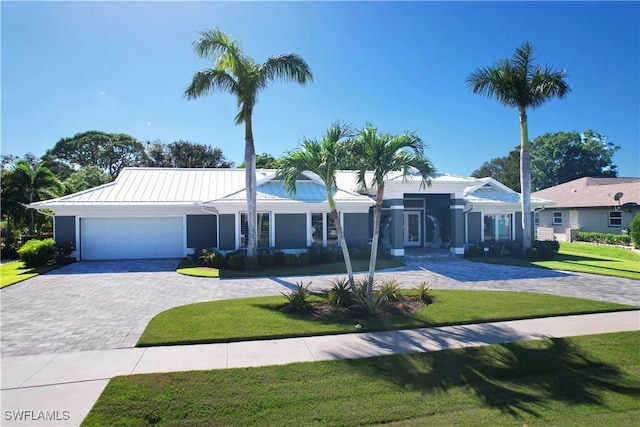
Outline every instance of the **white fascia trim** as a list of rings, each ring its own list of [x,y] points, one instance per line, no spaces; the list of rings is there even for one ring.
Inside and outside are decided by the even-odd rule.
[[[387,209],[396,210],[404,210],[404,205],[392,205]]]
[[[404,248],[397,249],[391,248],[390,251],[391,256],[403,256],[405,255],[405,251]]]

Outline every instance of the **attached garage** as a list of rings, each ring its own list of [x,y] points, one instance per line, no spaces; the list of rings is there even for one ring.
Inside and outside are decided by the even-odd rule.
[[[174,258],[180,258],[184,256],[184,242],[183,217],[138,217],[134,218],[80,218],[80,259],[87,260],[130,259]]]

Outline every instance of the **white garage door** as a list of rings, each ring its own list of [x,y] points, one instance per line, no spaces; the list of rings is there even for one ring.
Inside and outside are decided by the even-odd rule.
[[[178,217],[154,218],[82,218],[80,227],[81,239],[81,260],[126,259],[165,258],[179,258],[183,256],[183,219]]]

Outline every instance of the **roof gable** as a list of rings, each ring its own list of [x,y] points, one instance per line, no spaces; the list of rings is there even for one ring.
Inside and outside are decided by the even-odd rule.
[[[613,199],[617,193],[624,193],[619,203],[635,203],[640,204],[640,178],[634,177],[612,178],[603,178],[585,177],[532,193],[533,196],[540,197],[554,201],[556,208],[610,207],[618,206],[618,202]]]

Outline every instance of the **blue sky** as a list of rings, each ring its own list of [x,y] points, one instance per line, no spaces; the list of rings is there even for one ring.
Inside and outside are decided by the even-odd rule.
[[[622,176],[640,176],[640,2],[629,2],[251,2],[2,2],[1,7],[1,97],[1,138],[3,154],[42,154],[60,139],[88,129],[129,134],[144,142],[158,140],[167,143],[180,139],[220,147],[227,158],[239,164],[243,157],[243,127],[235,125],[236,103],[230,94],[214,94],[191,102],[181,97],[194,72],[210,65],[195,56],[191,47],[198,31],[216,27],[242,41],[245,52],[261,63],[273,54],[298,53],[310,64],[315,82],[304,87],[291,83],[274,83],[261,94],[254,112],[254,133],[257,152],[278,155],[296,147],[302,137],[317,138],[337,118],[359,128],[370,122],[384,132],[416,131],[429,146],[427,153],[440,171],[466,176],[488,159],[505,155],[519,143],[518,113],[492,100],[470,93],[464,79],[477,68],[511,56],[518,45],[528,40],[535,46],[539,64],[567,69],[572,92],[563,100],[555,99],[529,114],[530,139],[547,132],[596,130],[621,147],[614,159]]]

